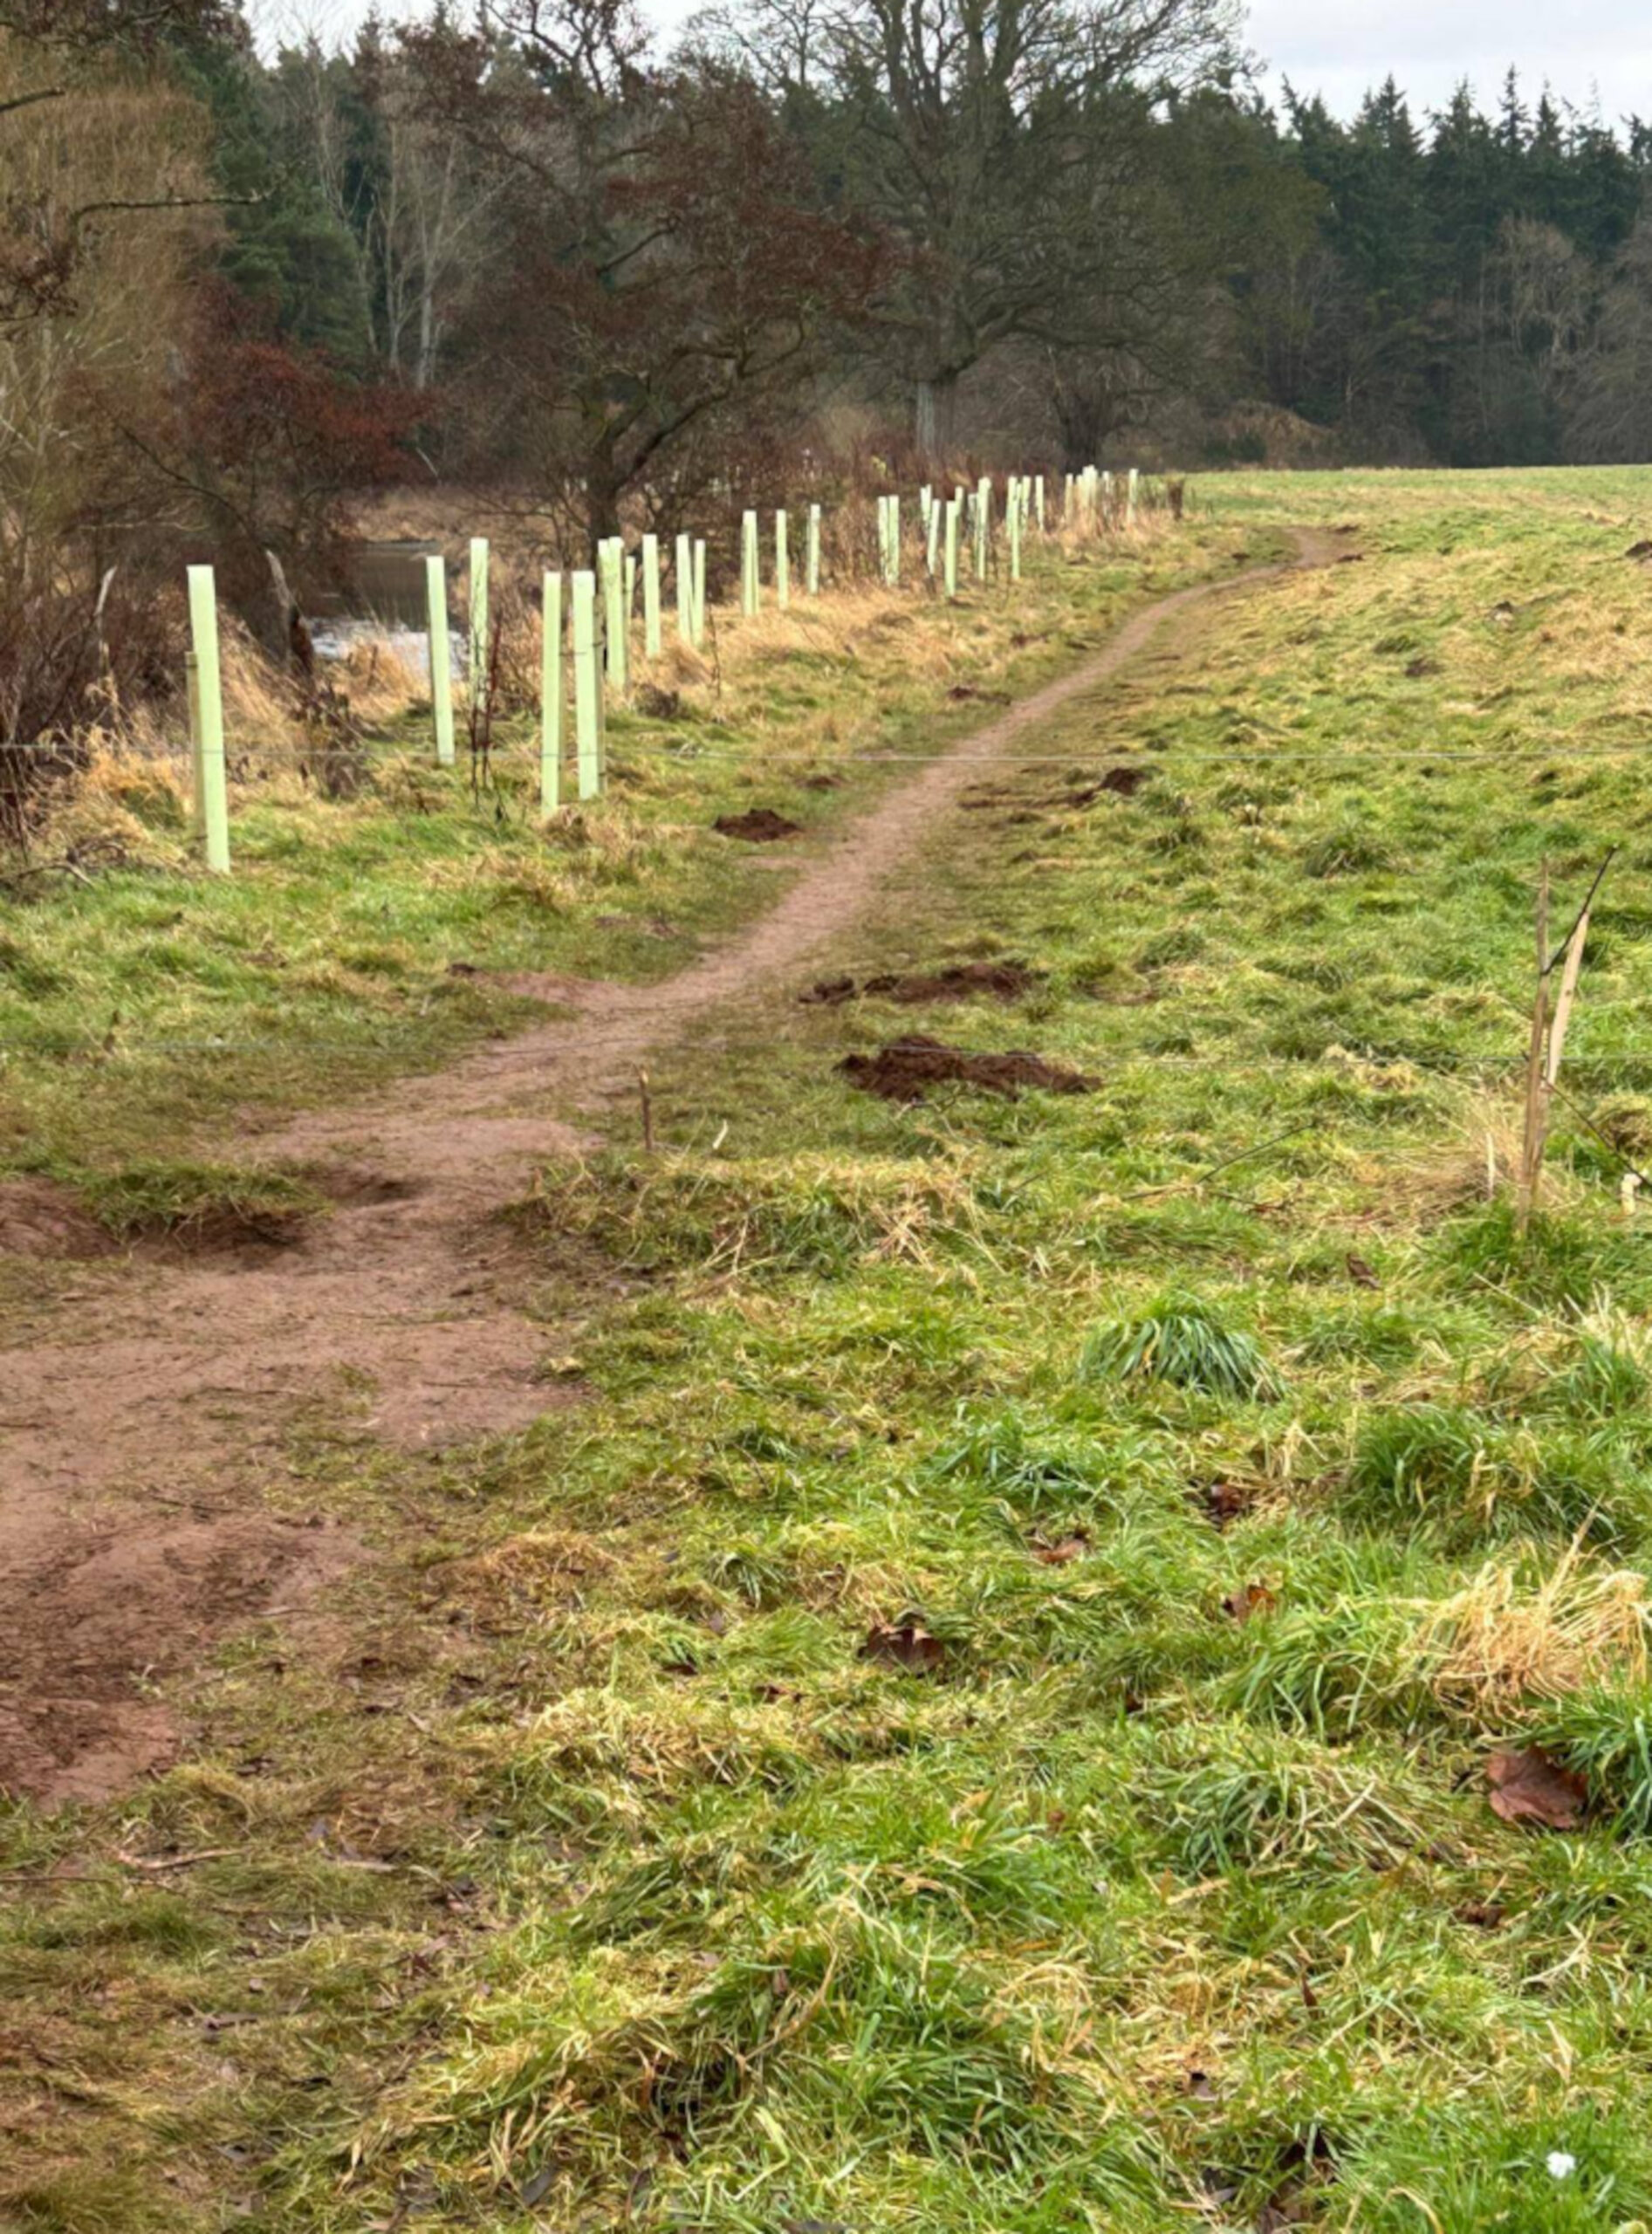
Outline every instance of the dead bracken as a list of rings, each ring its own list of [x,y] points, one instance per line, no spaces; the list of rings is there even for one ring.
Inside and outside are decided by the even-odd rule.
[[[895,1102],[921,1102],[936,1086],[959,1083],[1012,1099],[1026,1089],[1074,1095],[1095,1091],[1100,1082],[1082,1073],[1052,1064],[1032,1052],[979,1053],[953,1047],[920,1034],[891,1041],[874,1055],[850,1055],[837,1066],[855,1086]]]

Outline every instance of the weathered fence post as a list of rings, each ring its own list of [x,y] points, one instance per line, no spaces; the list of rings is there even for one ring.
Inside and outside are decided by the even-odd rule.
[[[214,572],[210,565],[193,565],[188,568],[188,591],[192,642],[195,659],[195,694],[199,709],[195,759],[198,782],[196,809],[204,838],[207,867],[214,873],[227,874],[230,868],[227,788],[219,644]]]
[[[678,639],[684,645],[691,645],[694,640],[693,609],[693,570],[692,538],[686,532],[679,532],[675,538],[675,565]]]
[[[601,679],[599,674],[596,624],[596,577],[593,572],[580,571],[573,573],[572,586],[572,617],[578,791],[581,802],[596,797],[600,783],[600,718]]]
[[[435,753],[438,765],[452,765],[455,757],[451,674],[451,648],[444,561],[440,555],[427,556],[425,564],[429,675]]]
[[[786,511],[783,509],[778,511],[775,517],[775,579],[777,605],[782,610],[788,609],[790,602],[790,573],[788,523]]]
[[[488,695],[489,661],[489,585],[490,552],[487,538],[475,538],[470,543],[468,589],[469,608],[469,643],[468,682],[470,705],[484,705]]]
[[[661,610],[661,586],[658,537],[654,532],[643,535],[641,545],[642,560],[645,654],[650,660],[660,657],[662,648]]]
[[[560,778],[563,733],[564,674],[562,633],[563,588],[561,573],[546,571],[543,578],[542,610],[542,691],[540,810],[548,815],[558,811],[560,805]]]
[[[743,515],[742,528],[742,604],[744,615],[748,618],[755,617],[760,609],[760,579],[757,516],[755,510],[746,510]]]
[[[821,520],[821,507],[817,502],[810,505],[807,517],[805,565],[806,593],[812,597],[819,595],[819,585]]]
[[[957,593],[958,538],[960,505],[956,497],[947,503],[945,517],[944,564],[944,582],[945,593],[949,600],[956,599]]]

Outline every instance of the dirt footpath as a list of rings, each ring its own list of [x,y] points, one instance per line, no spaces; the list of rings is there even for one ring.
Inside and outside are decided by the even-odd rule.
[[[631,1078],[647,1054],[735,997],[795,977],[915,855],[980,769],[1129,661],[1179,613],[1283,571],[1272,567],[1176,593],[1133,617],[1100,653],[930,764],[812,858],[767,916],[667,984],[636,990],[545,981],[538,990],[577,1014],[482,1050],[444,1074],[407,1079],[377,1099],[311,1116],[239,1147],[243,1158],[300,1159],[330,1175],[335,1211],[291,1247],[220,1232],[193,1255],[99,1273],[52,1337],[0,1353],[0,1789],[51,1801],[107,1797],[172,1758],[182,1736],[146,1680],[195,1663],[215,1635],[260,1614],[292,1607],[347,1567],[360,1551],[339,1528],[271,1514],[261,1497],[291,1427],[312,1406],[387,1444],[414,1451],[521,1427],[572,1395],[535,1377],[546,1338],[524,1312],[531,1269],[490,1215],[523,1192],[538,1164],[581,1146],[580,1134],[544,1108],[589,1109]],[[1345,546],[1304,538],[1300,564],[1323,564]]]

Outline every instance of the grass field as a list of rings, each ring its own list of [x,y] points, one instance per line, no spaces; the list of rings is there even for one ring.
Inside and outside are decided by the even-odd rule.
[[[551,1170],[511,1215],[539,1255],[552,1367],[592,1393],[518,1437],[436,1463],[295,1436],[291,1476],[374,1546],[305,1646],[260,1627],[189,1686],[195,1753],[127,1804],[91,1814],[4,1813],[3,2223],[26,2229],[374,2228],[874,2230],[1624,2230],[1652,2223],[1652,1714],[1647,1562],[1652,1545],[1652,1251],[1619,1186],[1652,1152],[1649,575],[1624,554],[1646,531],[1652,476],[1244,477],[1206,483],[1183,555],[1054,573],[1039,591],[1044,665],[1148,589],[1306,525],[1344,529],[1350,558],[1201,610],[979,787],[821,977],[1016,961],[1032,975],[1014,1000],[766,999],[655,1064],[658,1143]],[[736,798],[839,816],[890,771],[817,797],[795,779],[852,759],[900,671],[888,737],[936,740],[970,716],[912,657],[915,627],[878,668],[828,661],[789,713],[780,770],[672,768],[622,804],[637,881],[563,878],[554,905],[521,896],[545,857],[518,824],[483,881],[448,809],[390,834],[374,809],[268,808],[248,839],[262,870],[229,897],[134,870],[17,911],[6,1034],[64,1029],[113,999],[146,908],[183,908],[175,969],[144,983],[149,1024],[358,1035],[380,1076],[507,1018],[470,985],[434,1001],[455,945],[486,933],[505,966],[661,970],[653,944],[601,948],[592,927],[615,906],[713,932],[752,907],[675,828]],[[7,1072],[11,1161],[91,1182],[245,1100],[338,1090],[343,1074],[120,1070],[86,1147],[68,1083],[37,1051]],[[1564,926],[1607,849],[1539,1217],[1520,1235],[1511,1199],[1542,864]],[[914,1031],[975,1051],[1029,1049],[1085,1074],[1088,1091],[880,1100],[837,1066]],[[1573,1831],[1499,1820],[1487,1764],[1536,1744],[1587,1800]],[[275,999],[255,953],[275,935],[306,972]],[[969,651],[998,681],[1005,647],[982,630]],[[1143,781],[1086,796],[1118,765]]]

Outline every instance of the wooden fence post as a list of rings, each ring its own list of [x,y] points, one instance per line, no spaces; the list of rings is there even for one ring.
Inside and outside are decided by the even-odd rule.
[[[691,645],[694,640],[693,611],[693,568],[692,538],[686,532],[679,532],[675,538],[675,566],[678,639],[684,645]]]
[[[487,699],[489,671],[489,586],[490,552],[487,538],[473,538],[470,545],[468,589],[469,608],[469,642],[468,683],[470,705],[482,706]]]
[[[754,510],[747,510],[742,516],[742,601],[744,616],[754,618],[760,609],[760,589],[757,514]]]
[[[658,658],[661,654],[661,585],[658,538],[654,532],[643,535],[641,545],[645,647],[645,656],[651,660]]]
[[[562,631],[563,585],[560,572],[545,572],[543,579],[542,609],[542,694],[540,802],[542,813],[550,814],[559,810],[563,728],[564,676]]]
[[[821,507],[817,502],[809,505],[806,531],[805,579],[807,594],[812,597],[819,595],[819,586],[821,519]]]
[[[230,870],[227,788],[219,644],[214,571],[210,565],[193,565],[188,568],[189,604],[192,641],[195,660],[195,693],[199,709],[196,756],[198,783],[197,813],[204,833],[207,868],[218,874]]]
[[[451,643],[443,558],[428,555],[425,562],[429,677],[436,763],[442,766],[452,765],[455,759],[455,749],[451,673]]]
[[[782,610],[788,609],[790,602],[790,576],[788,522],[786,511],[778,510],[775,517],[775,579],[777,605]]]
[[[601,684],[598,664],[596,623],[596,576],[590,571],[574,572],[572,583],[572,613],[578,791],[581,802],[596,798],[600,785],[600,746],[599,730]]]

